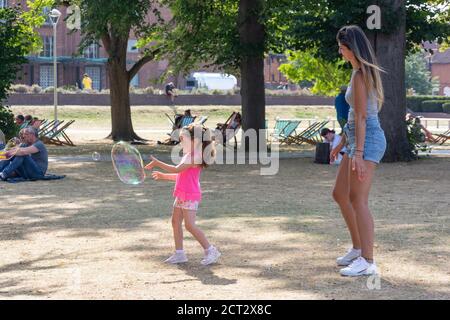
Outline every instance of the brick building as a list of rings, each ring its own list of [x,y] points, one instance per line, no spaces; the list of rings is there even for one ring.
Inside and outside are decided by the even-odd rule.
[[[432,78],[437,77],[439,81],[439,95],[446,95],[450,96],[450,48],[443,52],[440,52],[438,43],[432,42],[434,43],[426,42],[422,45],[427,51],[426,58],[428,62],[428,68],[431,73]]]
[[[102,46],[98,44],[93,44],[87,48],[80,54],[78,46],[82,37],[79,32],[70,33],[64,20],[67,16],[67,8],[62,6],[58,8],[62,14],[57,25],[57,38],[56,42],[57,58],[57,83],[59,87],[64,86],[80,86],[83,74],[86,73],[93,79],[93,88],[97,90],[109,88],[109,84],[107,72],[107,54]],[[29,85],[37,84],[44,88],[53,86],[53,48],[54,44],[53,33],[53,26],[49,17],[43,26],[37,30],[42,38],[43,46],[43,50],[38,54],[28,56],[29,63],[23,65],[18,74],[16,83],[20,83]],[[134,79],[132,79],[131,84],[136,87],[147,87],[151,85],[150,81],[158,78],[167,68],[167,61],[160,61],[158,62],[151,62],[144,65]],[[139,59],[139,49],[134,47],[137,41],[133,34],[129,40],[128,45],[127,62],[130,67]],[[0,7],[11,6],[21,4],[22,8],[26,8],[26,0],[0,0]],[[162,10],[163,17],[167,17],[169,14],[168,10]],[[44,14],[48,16],[49,9],[45,10]]]
[[[437,51],[431,58],[431,69],[432,77],[438,77],[439,81],[439,95],[445,95],[450,96],[450,49],[445,50],[447,51],[441,52]]]
[[[264,65],[264,76],[267,89],[268,88],[275,88],[281,85],[287,84],[288,82],[286,78],[279,70],[280,65],[286,62],[286,56],[282,54],[270,54],[265,58]]]
[[[58,8],[62,14],[57,25],[57,38],[56,42],[57,58],[57,81],[58,87],[67,86],[76,86],[80,87],[83,74],[87,74],[93,79],[93,88],[97,90],[109,88],[107,69],[107,54],[101,45],[93,44],[87,48],[80,55],[78,47],[81,37],[79,32],[70,32],[66,25],[67,9],[62,6]],[[53,86],[53,26],[49,18],[38,31],[42,38],[43,46],[42,52],[28,57],[29,63],[23,65],[17,76],[16,83],[30,85],[37,84],[43,88]],[[143,66],[131,82],[131,86],[143,88],[154,85],[153,80],[158,79],[168,66],[168,62],[163,60],[156,62],[150,62]],[[278,67],[284,62],[285,56],[277,54],[269,54],[265,59],[264,72],[266,87],[273,88],[288,83],[284,76],[279,72]],[[139,59],[139,49],[135,48],[136,39],[133,35],[129,38],[127,60],[130,67]],[[0,0],[0,7],[13,6],[20,4],[26,11],[26,0]],[[180,77],[173,80],[179,88],[184,88],[186,80]],[[162,8],[161,13],[164,18],[170,17],[170,11]],[[43,13],[47,16],[50,8]]]

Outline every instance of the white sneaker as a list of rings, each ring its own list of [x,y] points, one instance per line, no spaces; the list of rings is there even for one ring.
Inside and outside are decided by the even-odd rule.
[[[211,264],[216,263],[221,255],[221,254],[216,247],[212,246],[211,246],[205,255],[204,259],[201,260],[201,264],[203,265],[207,265]]]
[[[174,264],[183,263],[184,263],[188,261],[186,254],[184,252],[182,253],[176,253],[174,254],[170,257],[163,262]]]
[[[342,266],[347,266],[351,264],[354,260],[361,256],[361,249],[358,249],[350,248],[344,256],[337,258],[337,265]]]
[[[347,267],[340,270],[340,274],[343,276],[348,276],[352,277],[366,275],[374,275],[378,273],[377,268],[375,262],[371,263],[367,262],[363,257],[360,257],[355,260]]]

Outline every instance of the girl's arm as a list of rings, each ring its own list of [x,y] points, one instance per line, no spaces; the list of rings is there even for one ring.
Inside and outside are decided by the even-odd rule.
[[[364,147],[366,132],[367,104],[368,99],[368,95],[366,87],[361,73],[357,72],[355,75],[353,80],[354,100],[355,134],[356,146],[355,157],[353,162],[352,169],[357,171],[358,177],[361,181],[364,180],[365,174],[365,166],[363,160]]]
[[[177,177],[177,174],[161,173],[163,172],[154,171],[152,174],[153,179],[156,180],[160,180],[175,181]]]
[[[181,172],[189,168],[198,166],[196,164],[186,163],[182,162],[176,166],[167,164],[159,160],[152,156],[151,157],[152,161],[146,166],[145,165],[145,169],[150,170],[155,167],[158,167],[168,172],[173,174]]]

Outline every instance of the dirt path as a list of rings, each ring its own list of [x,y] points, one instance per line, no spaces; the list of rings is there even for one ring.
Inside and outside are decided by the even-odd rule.
[[[203,179],[204,199],[199,214],[199,224],[224,254],[219,265],[204,267],[199,264],[202,253],[198,244],[187,234],[185,247],[191,260],[184,266],[172,266],[161,263],[173,250],[170,225],[171,185],[147,180],[141,186],[131,187],[119,183],[109,162],[51,162],[51,173],[67,174],[67,178],[59,181],[12,184],[0,183],[0,200],[4,204],[0,226],[0,299],[77,299],[81,298],[92,299],[450,299],[450,219],[448,191],[450,187],[450,157],[420,160],[409,164],[382,164],[379,169],[370,204],[376,221],[376,257],[381,273],[380,287],[370,291],[366,278],[352,279],[340,277],[334,263],[335,257],[345,251],[349,243],[344,223],[330,195],[336,171],[336,167],[313,164],[310,158],[282,160],[279,175],[260,177],[258,166],[215,166],[205,171]]]

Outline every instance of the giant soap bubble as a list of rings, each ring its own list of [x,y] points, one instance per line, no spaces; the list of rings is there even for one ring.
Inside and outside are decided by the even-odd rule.
[[[140,152],[134,147],[124,141],[120,141],[113,146],[111,153],[113,166],[119,178],[123,183],[133,185],[137,185],[143,183],[146,177],[144,170],[143,161]]]

